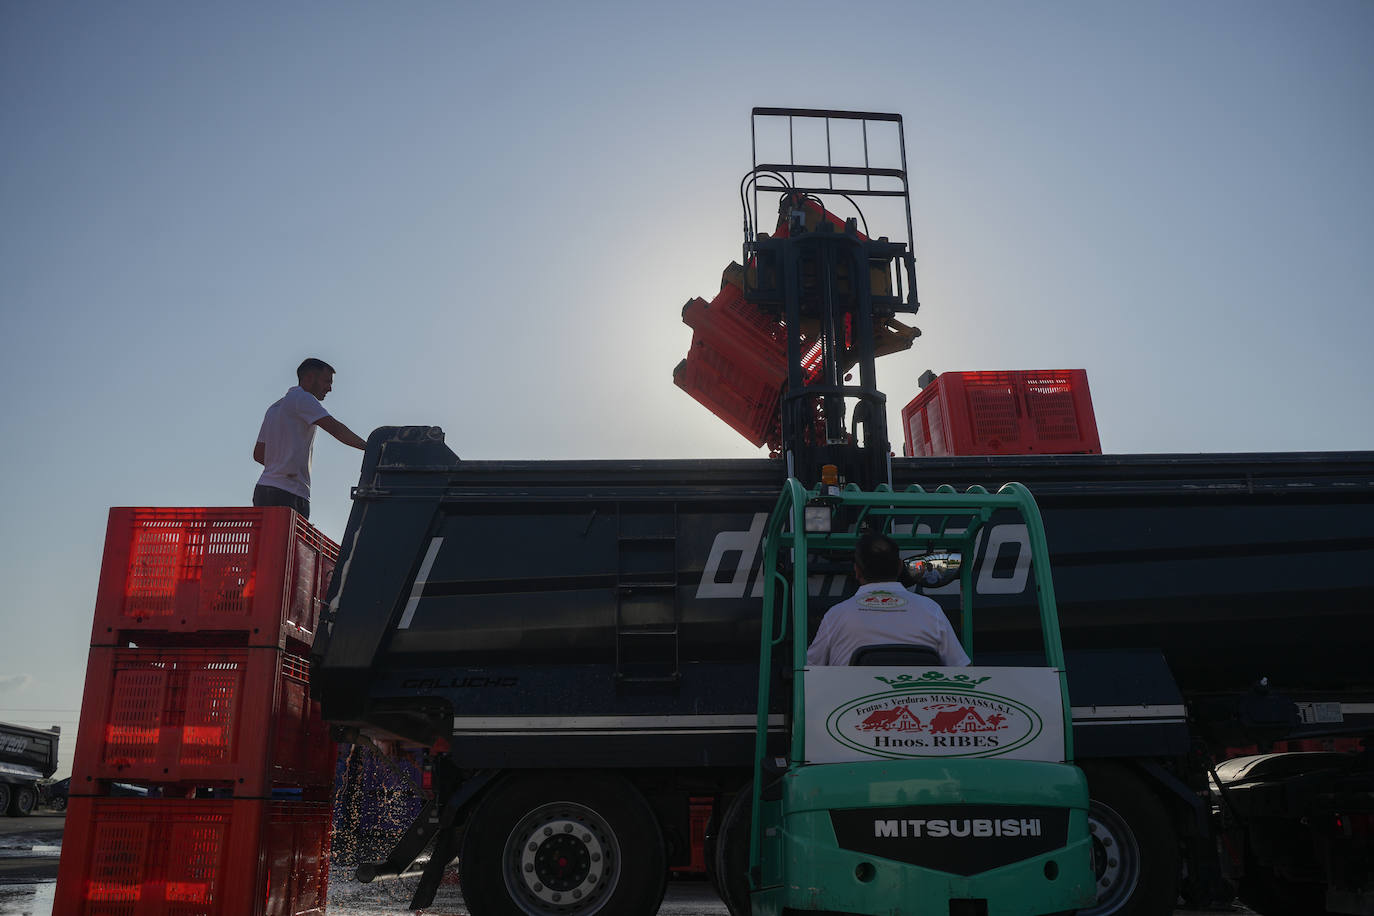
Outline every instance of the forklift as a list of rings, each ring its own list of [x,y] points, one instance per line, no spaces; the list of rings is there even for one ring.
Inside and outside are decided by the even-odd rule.
[[[1067,681],[1044,529],[1036,503],[1026,487],[1010,482],[993,494],[982,487],[892,490],[885,398],[876,388],[874,359],[897,334],[908,345],[918,332],[894,319],[918,311],[904,142],[900,114],[756,107],[752,210],[745,206],[744,298],[786,328],[788,379],[781,396],[780,445],[789,476],[765,529],[757,732],[752,783],[724,813],[714,854],[717,884],[735,916],[819,913],[1002,916],[1074,912],[1096,902],[1086,776],[1074,765]],[[975,664],[953,669],[919,646],[873,646],[843,666],[808,666],[805,649],[819,619],[818,584],[844,575],[860,536],[880,532],[898,544],[911,577],[928,589],[960,584],[959,640]],[[972,558],[987,526],[1017,514],[1028,535],[1044,649],[1037,658],[980,658],[974,654],[975,615]],[[836,195],[859,209],[856,198],[888,199],[905,206],[907,242],[868,238],[855,216],[841,221],[825,205]],[[760,119],[786,122],[787,159],[759,158]],[[779,225],[768,235],[752,230],[758,194],[780,192]],[[862,139],[862,162],[836,164],[833,138],[857,126]],[[895,130],[900,160],[885,165],[870,159],[871,135]],[[797,159],[794,140],[800,132],[825,136],[826,159]],[[783,735],[770,737],[770,714],[783,707]]]

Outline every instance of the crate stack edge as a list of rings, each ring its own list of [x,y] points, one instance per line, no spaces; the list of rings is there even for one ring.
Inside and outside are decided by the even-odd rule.
[[[56,897],[57,912],[180,913],[188,904],[201,913],[298,915],[324,912],[335,748],[309,689],[308,654],[339,548],[289,508],[116,508],[110,510],[72,778],[70,805]],[[130,785],[145,797],[127,797]]]

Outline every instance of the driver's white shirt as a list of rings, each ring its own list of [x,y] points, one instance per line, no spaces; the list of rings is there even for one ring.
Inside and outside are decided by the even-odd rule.
[[[925,646],[938,652],[944,666],[968,666],[970,662],[944,612],[933,599],[907,591],[898,581],[861,584],[854,596],[832,607],[824,616],[807,654],[808,665],[847,665],[854,651],[863,646],[896,644]]]

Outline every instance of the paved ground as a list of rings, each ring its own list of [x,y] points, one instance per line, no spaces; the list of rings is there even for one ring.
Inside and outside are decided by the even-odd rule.
[[[390,916],[412,912],[406,909],[415,885],[415,880],[399,879],[365,886],[337,880],[331,881],[328,911],[331,916]],[[679,880],[671,882],[658,916],[728,916],[728,910],[715,895],[708,882],[701,880]],[[456,884],[442,887],[433,906],[418,912],[428,916],[468,916]],[[1223,910],[1176,910],[1173,916],[1253,916],[1252,911],[1237,905]]]
[[[0,886],[56,880],[58,860],[65,815],[45,812],[24,818],[0,817]]]
[[[46,813],[26,818],[0,817],[0,916],[51,916],[64,816]],[[417,878],[404,878],[362,885],[336,874],[331,880],[328,911],[333,916],[394,916],[407,912]],[[704,880],[679,880],[671,883],[659,916],[727,916],[727,911]],[[467,911],[455,882],[442,885],[434,906],[421,911],[426,916],[466,916]],[[1217,912],[1177,910],[1174,916],[1216,916]],[[1235,906],[1222,912],[1245,915],[1251,911]]]
[[[0,817],[0,916],[49,916],[51,912],[65,815],[45,812],[25,818]]]

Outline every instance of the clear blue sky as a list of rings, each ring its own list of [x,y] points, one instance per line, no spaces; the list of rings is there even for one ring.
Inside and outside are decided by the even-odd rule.
[[[0,5],[0,377],[4,389],[0,576],[7,585],[0,645],[0,719],[76,725],[107,507],[114,505],[246,505],[257,473],[250,451],[264,407],[288,388],[300,358],[318,354],[340,370],[326,406],[360,433],[388,424],[439,424],[464,458],[739,456],[760,454],[670,383],[691,338],[679,315],[687,298],[711,292],[741,243],[737,183],[749,164],[749,108],[764,105],[894,110],[906,118],[923,308],[917,349],[879,363],[880,383],[895,406],[911,398],[923,369],[1087,368],[1105,450],[1111,453],[1374,449],[1369,348],[1374,321],[1374,4],[1222,2],[1201,3],[808,3],[509,3],[89,4],[13,2]],[[360,454],[319,437],[313,519],[333,538],[341,535]]]

